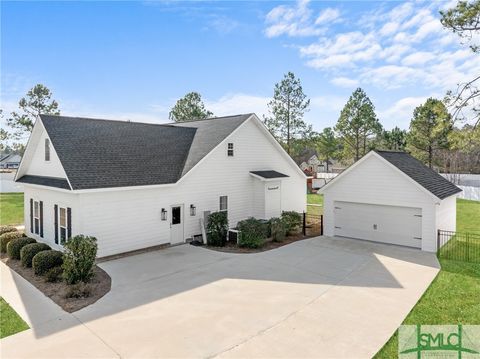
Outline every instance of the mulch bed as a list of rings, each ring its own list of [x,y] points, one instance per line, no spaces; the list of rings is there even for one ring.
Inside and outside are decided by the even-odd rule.
[[[64,281],[54,282],[46,282],[44,277],[35,275],[32,268],[24,268],[19,260],[11,260],[3,253],[0,258],[3,262],[33,285],[45,295],[51,299],[65,311],[71,313],[79,310],[95,302],[111,290],[111,278],[106,272],[96,265],[94,271],[94,276],[88,284],[91,290],[90,292],[90,296],[86,298],[66,298],[66,293],[69,286]]]
[[[282,242],[274,242],[270,239],[267,240],[263,247],[254,249],[252,248],[244,248],[238,247],[236,243],[232,242],[227,242],[224,247],[211,246],[207,245],[203,246],[205,248],[221,252],[234,253],[257,253],[266,251],[281,247],[292,243],[314,237],[316,236],[305,236],[300,233],[286,237]]]

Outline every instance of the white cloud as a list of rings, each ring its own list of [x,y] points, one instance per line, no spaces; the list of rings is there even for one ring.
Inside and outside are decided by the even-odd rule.
[[[216,100],[205,100],[205,105],[207,109],[211,111],[217,116],[223,116],[244,113],[249,113],[254,112],[260,118],[269,111],[267,109],[267,103],[271,100],[268,97],[258,96],[240,93],[228,94],[223,96]]]
[[[335,85],[340,87],[351,88],[357,87],[359,85],[359,81],[357,79],[353,79],[345,77],[334,77],[330,82]]]
[[[298,0],[293,6],[281,5],[274,8],[266,15],[265,22],[267,26],[265,30],[265,35],[271,38],[286,35],[290,37],[299,37],[316,36],[326,32],[326,28],[324,26],[332,22],[340,21],[340,13],[338,9],[328,8],[321,11],[315,19],[314,12],[308,7],[310,0]]]
[[[459,39],[441,26],[438,10],[443,6],[439,3],[407,2],[385,11],[387,6],[381,5],[360,17],[357,22],[344,22],[341,27],[330,27],[329,32],[319,35],[315,41],[309,43],[304,41],[294,47],[299,49],[299,53],[306,65],[323,72],[331,77],[330,82],[338,87],[347,87],[353,83],[372,84],[383,89],[397,89],[409,87],[421,87],[427,90],[438,90],[443,92],[449,89],[455,88],[456,84],[474,76],[480,72],[480,62],[467,47],[460,48]],[[325,9],[322,13],[333,19],[335,14],[334,9]],[[308,12],[307,3],[302,3],[304,15]]]
[[[436,57],[433,53],[424,51],[420,51],[411,54],[407,56],[402,59],[402,64],[407,66],[416,65],[423,65],[432,60]]]
[[[403,129],[408,129],[410,121],[413,115],[413,110],[418,106],[422,104],[427,100],[427,96],[421,96],[419,97],[406,97],[401,99],[397,101],[392,105],[385,109],[377,111],[381,122],[385,124],[389,124],[390,128],[397,126]]]
[[[332,8],[328,8],[322,11],[321,11],[319,15],[315,21],[316,26],[317,25],[334,22],[340,18],[340,11],[337,9]]]

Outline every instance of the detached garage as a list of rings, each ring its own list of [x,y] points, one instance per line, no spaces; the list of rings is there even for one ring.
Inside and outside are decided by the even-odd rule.
[[[436,251],[436,235],[438,229],[456,231],[456,195],[462,190],[405,152],[371,151],[366,155],[322,188],[320,192],[324,194],[324,235],[347,237],[418,248],[432,252]]]

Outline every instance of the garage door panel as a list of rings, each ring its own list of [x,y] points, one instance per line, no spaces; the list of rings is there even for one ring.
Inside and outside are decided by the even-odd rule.
[[[407,246],[420,248],[421,244],[422,220],[420,208],[401,207],[337,201],[334,204],[334,217],[335,235]]]

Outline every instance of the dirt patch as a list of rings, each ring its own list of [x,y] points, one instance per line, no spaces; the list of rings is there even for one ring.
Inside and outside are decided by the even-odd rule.
[[[19,260],[12,260],[3,254],[0,258],[3,262],[33,285],[45,295],[51,299],[65,311],[71,313],[79,310],[95,302],[111,290],[111,278],[106,272],[96,265],[94,271],[94,276],[88,284],[91,290],[89,298],[65,298],[69,286],[63,281],[51,283],[52,282],[46,282],[44,277],[35,275],[32,268],[24,268]]]
[[[315,236],[305,236],[301,234],[296,234],[287,237],[281,242],[273,242],[270,238],[266,240],[266,242],[263,247],[254,249],[252,248],[244,248],[238,247],[236,243],[232,242],[227,242],[224,247],[220,247],[205,245],[205,248],[221,252],[234,253],[255,253],[262,252],[270,250],[277,248],[299,241],[314,237]]]

